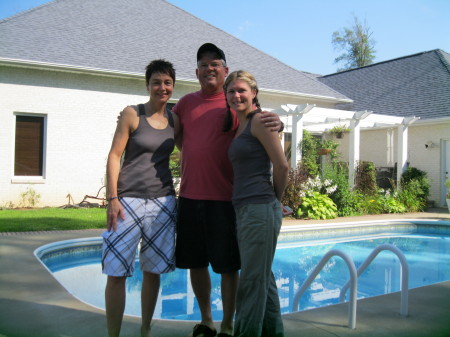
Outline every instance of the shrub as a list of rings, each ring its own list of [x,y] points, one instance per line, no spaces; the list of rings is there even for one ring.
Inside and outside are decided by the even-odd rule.
[[[357,192],[358,193],[359,202],[358,206],[362,214],[372,214],[395,213],[402,213],[406,212],[406,208],[403,204],[398,198],[397,192],[393,196],[389,190],[380,189],[377,194],[373,195],[367,195]]]
[[[14,203],[11,201],[6,201],[8,202],[3,202],[0,206],[0,210],[9,209],[11,209],[15,207]]]
[[[315,219],[329,219],[337,217],[337,208],[334,202],[329,198],[327,194],[331,194],[335,192],[337,187],[330,179],[326,179],[322,181],[319,176],[312,178],[308,178],[305,183],[301,186],[302,190],[300,193],[301,201],[300,207],[297,212],[297,216]]]
[[[362,161],[358,163],[356,172],[355,183],[355,189],[356,189],[364,194],[369,195],[374,195],[377,193],[376,174],[376,170],[375,166],[373,162],[368,162]]]
[[[407,183],[403,184],[400,191],[398,193],[398,200],[406,207],[407,211],[412,212],[423,211],[426,207],[426,199],[424,199],[420,196],[424,193],[421,189],[421,182],[415,179],[413,179]]]
[[[358,202],[357,206],[361,213],[362,214],[378,214],[382,213],[382,207],[380,204],[379,196],[377,195],[370,195],[364,194],[360,192],[355,192],[357,196],[357,200]]]
[[[297,214],[297,210],[298,210],[301,202],[300,193],[302,191],[302,187],[308,178],[308,176],[305,170],[301,168],[297,169],[291,169],[288,176],[288,182],[282,198],[282,204],[289,206],[293,210],[293,214]]]
[[[32,207],[36,206],[39,202],[41,197],[42,196],[35,191],[35,190],[30,187],[28,187],[26,191],[20,194],[21,200],[20,205],[23,207]]]
[[[409,184],[414,184],[415,188],[417,188],[416,192],[416,196],[423,201],[426,206],[426,202],[430,193],[430,187],[427,176],[426,172],[419,169],[413,167],[409,167],[402,175],[401,180],[401,185],[403,190],[406,186],[406,189]]]
[[[341,162],[333,162],[332,164],[325,167],[323,171],[323,178],[333,181],[336,186],[336,190],[331,194],[329,196],[337,206],[339,216],[347,216],[360,215],[361,211],[359,205],[359,201],[356,194],[351,191],[348,181],[348,168],[347,163]]]
[[[177,147],[176,146],[173,152],[172,152],[170,156],[169,167],[172,173],[172,176],[175,177],[180,177],[181,175],[181,154]]]
[[[337,208],[333,201],[326,195],[322,194],[318,192],[314,191],[315,192],[307,193],[303,198],[300,207],[297,212],[297,216],[301,217],[313,219],[332,219],[337,217]]]
[[[364,214],[362,205],[363,195],[356,191],[347,190],[344,195],[346,197],[342,199],[341,207],[338,207],[338,216],[358,216]]]
[[[310,176],[314,176],[318,175],[319,171],[318,156],[317,151],[320,145],[320,140],[315,137],[305,130],[303,130],[303,138],[299,145],[301,149],[302,155],[301,166]]]
[[[406,212],[406,208],[401,201],[397,200],[396,198],[391,196],[388,196],[383,199],[382,207],[383,205],[383,213],[404,213]]]

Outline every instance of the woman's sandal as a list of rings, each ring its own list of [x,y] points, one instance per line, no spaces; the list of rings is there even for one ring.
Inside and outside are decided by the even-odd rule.
[[[200,324],[196,324],[193,329],[192,337],[214,337],[217,335],[217,331],[214,328],[212,329],[205,325]]]

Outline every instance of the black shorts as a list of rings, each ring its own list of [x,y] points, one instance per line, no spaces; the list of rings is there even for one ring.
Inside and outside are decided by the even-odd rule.
[[[176,267],[184,269],[191,269],[208,267],[210,263],[214,272],[221,274],[233,272],[240,269],[240,260],[236,232],[236,222],[234,209],[231,202],[206,200],[196,200],[180,197],[178,205],[177,235],[176,242]]]

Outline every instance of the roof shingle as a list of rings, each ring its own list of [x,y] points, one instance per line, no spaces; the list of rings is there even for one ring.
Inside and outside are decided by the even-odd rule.
[[[195,74],[196,51],[201,44],[212,41],[225,51],[230,68],[235,71],[238,67],[252,72],[258,80],[259,86],[262,88],[320,96],[341,100],[349,100],[345,96],[302,72],[292,68],[274,58],[175,6],[161,0],[56,0],[49,3],[4,20],[0,21],[0,58],[8,58],[134,73],[142,73],[150,60],[158,58],[164,58],[171,61],[177,69],[177,77],[187,79],[196,79]]]
[[[439,49],[437,49],[374,64],[368,66],[328,75],[317,78],[322,82],[351,98],[355,101],[349,104],[341,105],[338,108],[353,110],[370,110],[375,113],[399,116],[414,116],[426,119],[445,117],[450,117],[450,55]]]

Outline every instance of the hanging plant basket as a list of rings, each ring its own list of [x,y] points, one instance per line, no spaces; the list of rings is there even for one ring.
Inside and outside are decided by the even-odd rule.
[[[350,130],[346,125],[342,124],[337,124],[339,125],[336,125],[328,131],[328,133],[335,136],[336,138],[341,139],[344,137],[344,134],[349,132]]]
[[[331,153],[332,149],[324,148],[320,148],[322,149],[318,149],[318,155],[329,155]]]

